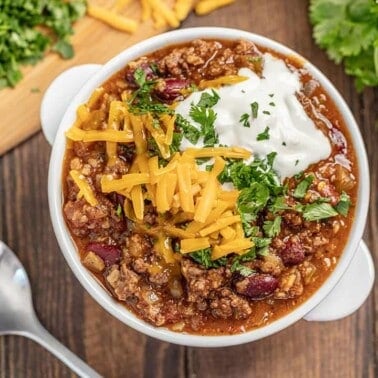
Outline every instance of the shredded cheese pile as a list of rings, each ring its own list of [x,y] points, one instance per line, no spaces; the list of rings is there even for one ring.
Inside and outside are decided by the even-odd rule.
[[[217,178],[226,165],[224,158],[249,159],[252,152],[240,147],[220,147],[190,148],[182,152],[177,152],[172,155],[169,148],[172,141],[176,116],[164,114],[159,117],[159,127],[155,126],[151,114],[137,115],[128,112],[127,103],[120,101],[110,101],[107,129],[97,130],[85,130],[80,128],[90,115],[90,108],[103,92],[103,88],[97,88],[87,103],[80,106],[77,111],[77,120],[66,133],[67,138],[73,141],[92,142],[106,142],[107,164],[110,168],[117,161],[117,143],[127,143],[131,142],[135,143],[136,156],[127,173],[121,177],[110,174],[103,174],[100,181],[102,193],[117,192],[125,197],[123,209],[126,216],[135,222],[137,229],[156,238],[155,248],[164,258],[167,263],[174,263],[176,256],[170,242],[172,238],[180,238],[180,253],[184,254],[211,247],[213,261],[231,253],[244,254],[253,247],[252,241],[245,237],[240,216],[235,205],[239,194],[238,190],[225,191],[222,187]],[[92,206],[99,205],[90,180],[75,170],[70,170],[70,176],[79,189],[77,197],[83,198]],[[149,200],[159,214],[158,224],[150,229],[143,224],[145,212],[145,200]],[[159,166],[158,156],[149,156],[147,149],[147,134],[154,138],[162,156],[169,161],[165,167]],[[214,163],[209,170],[201,170],[196,162],[196,158],[212,158]]]
[[[130,33],[134,33],[137,29],[141,22],[146,22],[152,19],[155,29],[161,29],[167,27],[177,28],[180,24],[189,14],[193,8],[197,15],[204,15],[209,13],[220,7],[228,5],[236,0],[177,0],[173,1],[155,0],[116,0],[110,8],[89,3],[87,10],[88,15],[107,24],[112,27],[119,30]],[[134,8],[135,3],[140,3],[140,13],[139,20],[123,15],[130,8]]]

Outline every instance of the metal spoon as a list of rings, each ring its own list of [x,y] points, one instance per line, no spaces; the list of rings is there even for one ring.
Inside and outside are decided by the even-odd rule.
[[[32,301],[29,281],[25,270],[21,263],[16,256],[7,245],[0,241],[0,335],[19,335],[27,337],[35,341],[47,349],[81,377],[97,378],[101,376],[52,336],[40,323],[35,313]]]

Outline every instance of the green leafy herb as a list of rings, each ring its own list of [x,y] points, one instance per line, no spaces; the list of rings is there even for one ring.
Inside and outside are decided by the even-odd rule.
[[[271,129],[267,126],[264,131],[264,132],[261,133],[257,135],[257,141],[269,140],[270,138],[269,131]]]
[[[214,122],[215,122],[217,116],[213,109],[211,109],[220,99],[219,95],[212,89],[212,94],[205,92],[201,94],[201,98],[197,105],[192,105],[189,114],[192,119],[200,125],[200,135],[203,136],[203,142],[205,146],[213,146],[219,141],[218,136],[215,132]]]
[[[336,206],[335,207],[338,213],[339,213],[344,216],[347,216],[351,203],[351,202],[350,198],[348,194],[344,192],[343,191],[340,197],[340,200]]]
[[[220,98],[218,94],[212,88],[212,94],[210,94],[206,92],[202,93],[201,96],[200,100],[197,105],[197,107],[201,107],[210,108],[217,104]]]
[[[185,137],[187,139],[193,144],[196,145],[200,137],[200,131],[195,127],[192,124],[179,114],[176,115],[176,121],[175,119],[176,126],[182,130]]]
[[[256,272],[254,270],[242,264],[241,264],[240,260],[237,259],[236,258],[231,267],[231,271],[234,272],[238,272],[241,276],[246,277],[250,276],[251,275]]]
[[[269,207],[269,210],[273,213],[275,213],[286,210],[291,210],[292,208],[292,207],[286,204],[286,201],[284,196],[278,196],[277,198],[276,196]]]
[[[268,115],[272,114],[268,111],[266,110],[265,110],[261,113]]]
[[[316,42],[320,47],[326,49],[328,56],[337,63],[343,62],[346,73],[355,77],[356,89],[361,90],[366,86],[378,86],[378,2],[371,0],[312,0],[310,4],[310,17],[311,21],[314,26],[313,35]]]
[[[338,215],[338,212],[328,203],[311,203],[313,204],[306,205],[304,206],[303,213],[303,218],[308,221],[315,221],[329,218]]]
[[[250,125],[249,118],[250,116],[246,113],[245,113],[241,115],[239,122],[243,124],[244,127],[248,127],[249,129]]]
[[[251,108],[252,116],[255,120],[258,116],[258,110],[259,106],[257,102],[253,102],[252,104],[251,102]]]
[[[139,115],[148,113],[152,113],[153,117],[156,114],[174,114],[173,110],[164,104],[156,101],[152,97],[151,93],[157,81],[151,80],[147,80],[146,74],[144,70],[138,67],[134,73],[134,79],[139,88],[134,92],[131,98],[128,103],[130,112]]]
[[[276,106],[274,102],[270,102],[269,105],[274,107],[275,106]]]
[[[281,216],[277,216],[273,221],[265,221],[263,227],[264,232],[267,236],[271,238],[276,236],[280,233],[281,229],[281,224],[282,218]]]
[[[119,217],[123,216],[122,215],[123,209],[122,211],[122,207],[119,203],[116,209],[116,215]]]
[[[251,222],[255,221],[259,212],[265,207],[269,199],[269,189],[264,185],[258,182],[252,182],[248,188],[242,189],[239,195],[237,202],[237,207],[240,214],[244,230],[246,236],[250,236],[252,232],[251,226]]]
[[[71,58],[74,52],[69,40],[69,36],[73,34],[72,24],[86,13],[86,1],[82,0],[73,0],[69,1],[57,0],[46,1],[38,0],[26,0],[24,1],[0,1],[0,88],[8,86],[14,87],[22,77],[20,66],[28,64],[34,64],[43,58],[48,49],[56,52],[64,58]]]
[[[300,199],[305,197],[307,191],[314,179],[314,176],[312,175],[308,175],[298,184],[294,191],[293,196],[296,198]]]
[[[217,268],[221,266],[224,266],[227,262],[227,258],[225,257],[219,258],[221,259],[213,260],[211,258],[211,249],[209,248],[208,248],[196,251],[189,254],[192,259],[207,269],[212,268]]]

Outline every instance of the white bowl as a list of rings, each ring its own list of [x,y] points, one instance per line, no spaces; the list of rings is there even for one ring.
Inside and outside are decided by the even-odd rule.
[[[127,325],[147,335],[166,341],[189,346],[218,347],[240,344],[257,340],[277,332],[303,318],[310,320],[332,320],[348,315],[361,306],[371,290],[374,279],[374,270],[370,254],[361,240],[367,215],[369,200],[369,175],[367,158],[360,132],[351,112],[339,93],[327,78],[315,67],[304,58],[285,46],[262,36],[239,30],[222,28],[209,28],[201,27],[174,31],[151,38],[126,49],[103,66],[92,65],[76,67],[58,77],[46,92],[41,109],[41,118],[44,131],[50,141],[54,139],[57,120],[66,109],[55,138],[50,162],[48,188],[50,212],[55,233],[64,256],[75,275],[87,291],[104,309]],[[359,186],[354,223],[344,251],[335,269],[321,287],[304,303],[285,316],[263,327],[240,334],[224,336],[206,336],[178,333],[162,328],[155,327],[138,318],[124,306],[115,301],[82,264],[63,217],[62,208],[62,165],[66,142],[64,132],[75,122],[77,106],[87,101],[93,90],[122,68],[130,61],[169,45],[186,42],[197,38],[220,39],[231,40],[246,39],[285,55],[296,56],[319,82],[337,106],[351,135],[357,156],[359,171]],[[76,93],[82,83],[81,89]],[[60,95],[65,92],[65,97]]]

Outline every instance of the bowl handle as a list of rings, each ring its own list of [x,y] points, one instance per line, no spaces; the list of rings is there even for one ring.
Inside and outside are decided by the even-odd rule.
[[[75,66],[63,72],[58,76],[54,80],[47,89],[42,100],[40,114],[42,130],[47,141],[52,145],[60,123],[67,108],[73,97],[78,93],[81,88],[102,66],[98,64],[87,64],[83,65]]]
[[[361,241],[357,251],[354,256],[349,266],[338,283],[323,301],[303,318],[308,321],[330,321],[343,318],[353,313],[364,303],[373,287],[375,273],[373,261],[369,250],[364,241]]]

